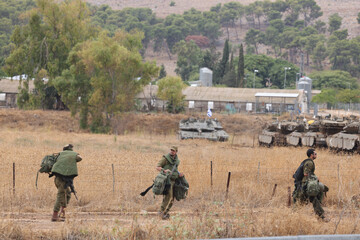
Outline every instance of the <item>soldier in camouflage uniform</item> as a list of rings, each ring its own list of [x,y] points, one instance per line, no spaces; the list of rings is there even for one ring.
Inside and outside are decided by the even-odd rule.
[[[170,177],[170,186],[168,190],[166,195],[164,195],[160,211],[160,215],[163,220],[167,219],[170,217],[169,213],[168,213],[171,208],[173,204],[174,198],[173,189],[175,182],[176,179],[183,176],[183,174],[178,171],[177,167],[179,166],[180,162],[177,155],[178,149],[176,146],[172,146],[170,150],[170,154],[164,155],[157,165],[156,170],[160,171],[163,170],[170,173],[175,165],[176,165],[172,175]]]
[[[58,190],[57,197],[54,207],[53,212],[52,221],[65,221],[65,209],[69,202],[71,197],[71,193],[70,186],[73,186],[73,178],[77,176],[78,174],[77,166],[77,162],[81,161],[82,157],[77,153],[73,151],[73,144],[69,144],[64,147],[62,152],[60,152],[56,162],[53,167],[51,172],[56,176],[54,181],[56,186]],[[61,210],[59,214],[60,207]]]
[[[315,172],[315,165],[314,161],[317,157],[317,154],[314,149],[309,149],[308,148],[307,153],[308,158],[304,160],[303,173],[304,175],[300,185],[294,187],[296,188],[293,194],[294,200],[294,202],[299,202],[300,204],[305,203],[308,199],[313,205],[313,207],[316,214],[322,219],[326,221],[329,219],[325,218],[324,211],[321,205],[324,196],[324,192],[328,192],[328,187],[323,184],[319,182],[321,190],[317,196],[307,196],[306,192],[306,188],[308,181],[312,178],[317,178],[314,172]]]

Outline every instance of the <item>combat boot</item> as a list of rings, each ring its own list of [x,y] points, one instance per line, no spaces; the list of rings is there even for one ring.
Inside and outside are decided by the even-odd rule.
[[[328,218],[323,214],[324,215],[319,216],[319,220],[324,222],[328,222],[332,221]]]
[[[65,220],[65,210],[66,208],[65,207],[61,207],[59,215],[59,218]]]
[[[163,213],[161,216],[162,220],[168,220],[170,217],[169,213]]]
[[[59,218],[58,213],[58,211],[54,211],[53,214],[52,218],[51,219],[52,222],[55,222],[64,221],[64,219]]]

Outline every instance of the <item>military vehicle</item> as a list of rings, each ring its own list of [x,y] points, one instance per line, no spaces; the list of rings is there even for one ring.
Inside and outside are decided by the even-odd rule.
[[[356,151],[360,152],[360,122],[355,122],[349,123],[348,121],[342,118],[334,119],[320,119],[305,121],[307,120],[294,122],[285,121],[277,123],[276,131],[273,126],[271,130],[267,126],[259,136],[259,144],[269,146],[273,145],[284,146],[297,146],[320,147],[328,147],[338,151],[342,150],[347,151]],[[270,126],[276,125],[271,122]]]
[[[286,145],[286,141],[285,136],[282,132],[280,132],[281,127],[279,127],[279,123],[277,120],[267,125],[260,135],[259,133],[259,135],[258,140],[260,145],[269,147],[273,145],[279,146],[283,146]]]
[[[343,131],[327,137],[327,143],[330,149],[337,151],[343,151],[352,152],[357,151],[355,152],[360,152],[360,146],[359,142],[360,136],[360,122],[352,122],[345,126],[344,125]]]
[[[307,129],[306,131],[301,138],[301,144],[302,146],[315,147],[315,146],[320,147],[325,147],[327,146],[326,139],[326,134],[320,132],[320,120],[318,119],[316,120],[312,120],[308,121]]]
[[[228,141],[229,136],[223,129],[220,123],[217,119],[201,119],[190,118],[186,119],[182,119],[179,123],[179,139],[206,139],[214,141]]]

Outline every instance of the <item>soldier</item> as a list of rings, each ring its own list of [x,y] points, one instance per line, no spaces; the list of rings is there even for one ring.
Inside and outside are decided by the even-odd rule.
[[[170,185],[166,194],[164,195],[160,211],[160,217],[165,220],[170,218],[169,212],[173,204],[174,198],[173,189],[175,182],[176,179],[183,176],[183,174],[178,171],[177,167],[179,166],[180,162],[177,155],[178,149],[176,146],[172,146],[170,150],[170,154],[164,155],[157,165],[156,170],[160,171],[163,170],[167,173],[171,173],[173,169],[174,165],[175,165],[174,171],[170,177]]]
[[[66,207],[70,200],[72,191],[75,194],[73,183],[73,179],[78,175],[77,162],[81,161],[82,157],[77,153],[73,151],[73,144],[69,144],[64,146],[62,152],[60,152],[56,162],[52,168],[51,172],[56,176],[54,181],[56,186],[58,190],[57,197],[54,207],[53,211],[53,215],[51,219],[53,221],[65,221],[65,211]],[[59,214],[60,207],[61,210]]]
[[[312,203],[315,212],[321,219],[325,221],[329,221],[329,219],[325,218],[324,211],[321,205],[323,199],[324,193],[328,191],[328,187],[321,183],[318,179],[314,172],[315,172],[315,165],[314,161],[317,157],[317,154],[314,149],[308,149],[307,154],[308,158],[304,160],[294,175],[295,181],[295,189],[293,195],[294,203],[296,202],[305,203],[308,199]]]

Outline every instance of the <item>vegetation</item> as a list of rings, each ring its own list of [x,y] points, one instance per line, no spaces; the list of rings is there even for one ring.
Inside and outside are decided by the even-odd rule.
[[[186,86],[179,77],[172,77],[171,76],[160,79],[157,84],[159,86],[158,91],[158,97],[163,100],[167,100],[167,108],[168,112],[173,113],[178,113],[184,110],[184,101],[185,97],[182,93],[182,91]]]

